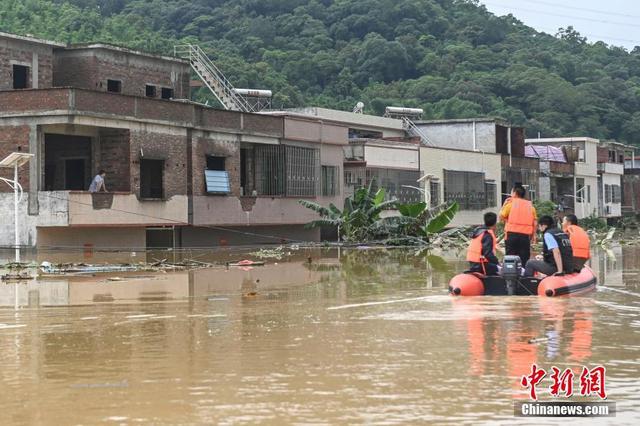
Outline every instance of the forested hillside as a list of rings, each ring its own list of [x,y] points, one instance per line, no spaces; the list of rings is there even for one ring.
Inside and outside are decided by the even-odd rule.
[[[103,41],[169,54],[177,40],[196,42],[206,50],[237,87],[265,88],[275,91],[274,104],[279,107],[311,105],[350,109],[358,100],[365,103],[367,112],[380,114],[387,105],[425,108],[427,118],[498,116],[527,127],[528,136],[584,135],[640,144],[640,47],[631,52],[601,43],[591,43],[570,28],[560,31],[556,37],[539,33],[511,17],[498,18],[475,1],[445,0],[0,0],[0,30],[49,38],[66,42]]]

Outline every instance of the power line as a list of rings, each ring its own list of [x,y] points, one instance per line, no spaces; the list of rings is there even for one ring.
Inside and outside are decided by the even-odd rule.
[[[246,231],[241,231],[225,227],[210,225],[197,225],[200,227],[234,233],[259,237],[269,239],[274,239],[279,241],[300,242],[305,242],[305,241],[288,238],[281,236],[277,236],[265,234],[259,234]],[[194,226],[185,222],[163,217],[150,215],[142,213],[130,211],[122,209],[110,208],[110,210],[156,220],[167,222],[171,224],[183,226]],[[86,206],[93,207],[93,204],[78,201],[63,197],[58,197],[46,191],[41,193],[46,194],[48,197]]]
[[[536,3],[565,9],[589,12],[600,14],[623,17],[626,18],[640,19],[640,16],[636,15],[630,15],[621,13],[599,10],[587,8],[569,6],[561,4],[548,2],[539,0],[528,0],[529,3]]]
[[[611,21],[599,19],[575,16],[543,11],[534,9],[522,8],[511,7],[500,4],[488,2],[485,1],[484,4],[492,5],[498,7],[508,10],[522,11],[541,14],[545,15],[552,16],[560,17],[599,23],[605,23],[640,28],[640,24],[627,23]]]

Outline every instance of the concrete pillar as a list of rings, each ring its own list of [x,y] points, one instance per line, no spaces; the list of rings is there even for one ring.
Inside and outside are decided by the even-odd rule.
[[[42,158],[43,154],[41,147],[41,135],[40,128],[36,125],[30,125],[29,140],[29,152],[36,155],[29,163],[29,178],[28,201],[28,215],[39,215],[38,193],[41,181],[41,164],[45,163]]]

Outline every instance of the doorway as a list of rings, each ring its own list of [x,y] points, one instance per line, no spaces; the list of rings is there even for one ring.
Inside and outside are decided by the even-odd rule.
[[[85,159],[65,159],[65,189],[70,190],[85,190],[86,183],[85,168]]]

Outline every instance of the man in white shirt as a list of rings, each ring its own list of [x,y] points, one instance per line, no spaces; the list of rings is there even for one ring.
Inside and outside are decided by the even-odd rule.
[[[89,188],[89,192],[95,193],[100,191],[107,192],[107,191],[104,179],[106,175],[106,173],[104,170],[100,170],[98,174],[96,175],[91,183]]]

